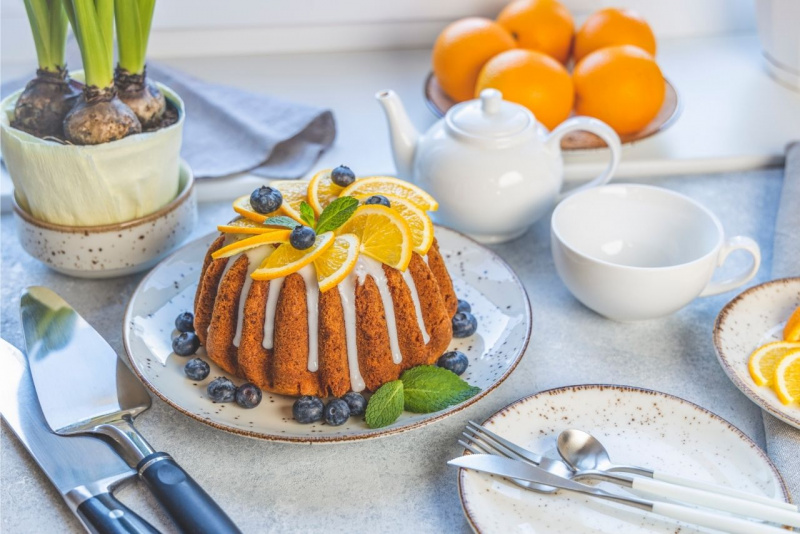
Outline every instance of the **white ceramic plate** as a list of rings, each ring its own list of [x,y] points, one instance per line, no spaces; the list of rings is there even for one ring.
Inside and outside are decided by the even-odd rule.
[[[568,428],[578,428],[596,435],[608,450],[612,461],[645,466],[673,474],[788,500],[788,493],[778,472],[762,450],[742,432],[728,422],[698,406],[676,397],[654,391],[618,386],[590,386],[569,387],[545,391],[511,404],[488,419],[484,425],[501,436],[532,450],[543,452],[554,449],[558,433]],[[547,495],[521,489],[502,477],[461,469],[459,473],[459,488],[462,505],[472,528],[478,533],[563,534],[601,533],[667,533],[712,532],[617,504],[563,491]],[[602,482],[601,487],[620,492],[618,486]]]
[[[158,265],[140,284],[133,295],[126,312],[123,334],[124,344],[134,371],[149,389],[166,402],[187,415],[219,429],[266,440],[294,442],[336,442],[372,438],[401,432],[430,423],[456,412],[477,401],[500,384],[514,369],[525,351],[531,331],[530,305],[524,287],[509,266],[497,255],[457,232],[437,226],[436,234],[440,249],[453,279],[457,295],[471,304],[473,313],[478,320],[478,331],[472,337],[452,340],[450,350],[463,350],[471,363],[462,378],[472,385],[480,387],[482,392],[462,404],[431,414],[413,414],[404,412],[395,424],[379,429],[369,429],[361,417],[352,417],[346,424],[336,427],[320,424],[303,425],[293,421],[291,408],[295,398],[265,393],[260,405],[250,411],[233,404],[214,404],[205,396],[208,381],[225,373],[206,358],[202,348],[197,355],[210,363],[212,370],[207,380],[197,383],[185,378],[183,367],[188,359],[172,354],[171,345],[175,317],[182,311],[191,310],[198,277],[207,248],[218,234],[212,234],[190,243]],[[237,385],[244,380],[229,376]]]
[[[748,367],[749,356],[755,349],[764,344],[782,339],[782,333],[785,323],[791,314],[800,304],[800,277],[774,280],[755,286],[743,292],[726,305],[718,315],[714,329],[714,344],[719,361],[727,375],[740,390],[763,409],[792,426],[800,429],[800,407],[796,404],[787,406],[781,403],[776,394],[770,387],[760,387],[755,384],[749,374]]]

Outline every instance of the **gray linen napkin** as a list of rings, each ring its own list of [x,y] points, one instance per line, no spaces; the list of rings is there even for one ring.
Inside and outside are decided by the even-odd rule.
[[[301,177],[312,167],[322,152],[333,144],[336,131],[334,118],[331,111],[196,79],[176,70],[157,63],[149,63],[147,76],[168,86],[180,95],[186,105],[186,117],[181,154],[189,163],[197,177],[219,177],[248,171],[261,176],[278,179],[292,179]],[[3,83],[0,92],[4,97],[24,85],[28,79],[19,79]],[[79,65],[80,61],[71,60],[78,55],[70,50],[70,65]]]
[[[800,275],[800,247],[797,243],[797,234],[800,229],[800,210],[797,205],[800,200],[800,140],[791,144],[787,149],[783,186],[774,235],[772,273],[772,279],[796,276]],[[782,474],[794,498],[800,498],[800,431],[784,423],[766,412],[763,412],[767,452]]]

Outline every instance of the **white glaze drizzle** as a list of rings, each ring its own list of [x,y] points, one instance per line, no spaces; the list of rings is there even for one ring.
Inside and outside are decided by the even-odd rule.
[[[268,294],[265,310],[264,332],[262,344],[263,348],[270,350],[273,348],[274,322],[278,299],[284,280],[284,278],[279,278],[269,281]]]
[[[405,271],[401,272],[403,278],[410,291],[415,310],[418,325],[423,337],[423,342],[427,345],[430,339],[423,319],[419,297],[413,277],[409,268]]]
[[[308,370],[311,372],[316,372],[319,366],[318,359],[319,302],[319,287],[316,275],[316,271],[312,263],[302,268],[297,272],[303,279],[305,284],[307,313],[308,337]]]
[[[251,275],[271,253],[274,249],[268,246],[262,246],[246,251],[245,254],[248,259],[248,268],[239,298],[238,307],[236,332],[233,341],[234,347],[239,347],[243,328],[243,323],[245,303],[253,281]]]
[[[346,340],[346,346],[350,379],[351,389],[356,392],[363,391],[366,386],[360,371],[358,362],[357,341],[357,323],[355,302],[356,294],[356,282],[357,278],[354,270],[338,284],[337,288],[339,293],[342,306]]]
[[[360,255],[354,270],[358,278],[359,284],[363,284],[368,274],[372,277],[379,291],[383,305],[389,336],[389,340],[393,363],[398,364],[402,362],[402,355],[399,345],[393,301],[382,263],[362,255]]]

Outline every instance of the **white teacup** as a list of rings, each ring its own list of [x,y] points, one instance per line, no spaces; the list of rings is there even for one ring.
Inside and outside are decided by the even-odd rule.
[[[759,245],[750,238],[739,236],[726,239],[720,220],[706,208],[686,196],[661,188],[639,185],[615,184],[582,191],[562,201],[553,212],[551,223],[551,246],[557,272],[572,294],[586,306],[609,318],[620,321],[632,321],[656,318],[675,312],[697,297],[719,294],[743,285],[756,274],[761,260]],[[711,282],[715,269],[723,264],[730,253],[739,249],[746,250],[752,256],[753,262],[744,272],[720,282]]]

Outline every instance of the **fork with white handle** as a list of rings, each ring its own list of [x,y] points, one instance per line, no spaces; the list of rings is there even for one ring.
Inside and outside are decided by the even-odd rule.
[[[778,507],[770,505],[683,486],[678,486],[664,482],[647,478],[634,477],[594,470],[582,471],[572,471],[568,468],[555,473],[569,479],[587,478],[607,481],[652,495],[668,498],[686,503],[789,526],[800,526],[800,514]],[[478,424],[470,421],[467,428],[472,435],[464,433],[465,437],[485,451],[540,466],[553,473],[554,464],[559,463],[548,459],[521,447],[501,437]],[[477,442],[475,438],[482,440]]]

